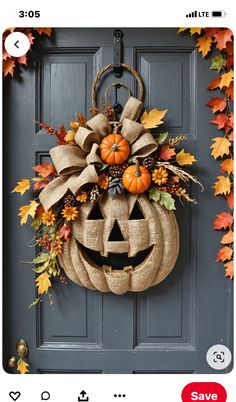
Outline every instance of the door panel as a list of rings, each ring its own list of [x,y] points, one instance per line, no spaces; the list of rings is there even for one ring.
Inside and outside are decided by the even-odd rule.
[[[223,204],[221,199],[213,199],[211,189],[218,167],[210,157],[209,147],[214,129],[209,124],[210,114],[205,105],[210,97],[206,88],[214,73],[209,70],[209,60],[203,60],[194,46],[193,37],[177,35],[177,29],[124,29],[124,62],[134,66],[142,76],[145,86],[144,108],[168,109],[162,131],[168,130],[171,136],[184,134],[187,138],[186,149],[196,155],[199,166],[191,171],[198,176],[205,188],[203,194],[196,186],[189,190],[198,201],[198,205],[178,205],[176,213],[180,231],[180,254],[173,272],[163,283],[142,293],[130,293],[120,296],[87,290],[70,282],[66,285],[57,284],[51,292],[54,303],[51,307],[46,299],[35,308],[28,310],[28,306],[36,296],[34,289],[34,275],[29,266],[19,261],[33,260],[36,250],[26,246],[32,236],[30,227],[20,227],[17,211],[23,201],[10,192],[16,182],[25,177],[31,177],[33,165],[49,160],[49,149],[55,145],[55,139],[34,126],[33,120],[42,121],[56,127],[63,123],[67,126],[76,111],[88,116],[91,105],[91,86],[96,73],[103,66],[113,61],[113,29],[55,29],[53,40],[42,41],[36,69],[24,71],[21,80],[6,79],[4,97],[5,117],[4,138],[5,200],[4,265],[5,359],[14,352],[16,340],[23,337],[28,343],[30,351],[29,359],[32,373],[176,373],[213,372],[205,361],[205,353],[211,345],[219,343],[232,347],[232,283],[223,277],[222,268],[214,263],[218,234],[212,232],[212,220]],[[137,93],[136,83],[131,75],[125,72],[121,80],[129,86],[133,94]],[[106,74],[97,93],[101,96],[108,84],[116,80],[112,74]],[[119,93],[119,101],[124,104],[127,98],[127,92],[122,88]],[[113,105],[115,95],[111,92],[108,98]]]

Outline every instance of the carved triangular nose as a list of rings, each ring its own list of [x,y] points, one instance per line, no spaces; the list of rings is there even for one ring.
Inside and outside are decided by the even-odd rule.
[[[121,230],[117,221],[116,219],[115,221],[109,237],[108,241],[124,241],[124,238],[122,234]]]

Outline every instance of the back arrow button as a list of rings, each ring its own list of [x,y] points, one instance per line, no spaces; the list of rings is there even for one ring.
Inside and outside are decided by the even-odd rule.
[[[17,45],[19,42],[19,40],[18,40],[14,43],[14,47],[15,45],[19,50],[19,46]]]

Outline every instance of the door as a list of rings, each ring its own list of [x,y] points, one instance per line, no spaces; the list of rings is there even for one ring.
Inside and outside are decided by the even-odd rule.
[[[209,99],[207,86],[214,74],[209,68],[210,60],[203,60],[194,46],[195,40],[187,35],[177,35],[177,29],[124,29],[124,62],[135,67],[143,79],[145,87],[145,108],[149,110],[155,107],[169,110],[163,128],[173,136],[183,134],[187,136],[186,149],[194,154],[198,161],[196,173],[206,190],[202,193],[196,185],[191,191],[198,204],[182,206],[178,204],[176,213],[180,232],[180,252],[178,260],[170,276],[162,284],[140,293],[130,293],[120,296],[92,291],[78,286],[70,282],[66,285],[58,284],[51,293],[54,302],[51,307],[46,299],[36,307],[27,308],[35,298],[34,277],[31,266],[21,261],[32,260],[35,256],[35,249],[26,245],[32,237],[31,227],[19,226],[18,209],[22,204],[22,199],[10,193],[16,182],[25,177],[31,177],[33,165],[49,160],[48,150],[55,144],[55,140],[36,127],[33,120],[45,122],[56,128],[63,122],[66,126],[76,111],[91,117],[88,111],[91,106],[91,88],[94,77],[101,67],[113,62],[113,29],[55,29],[52,40],[44,41],[38,52],[39,56],[35,67],[24,71],[18,79],[6,79],[4,94],[4,169],[5,192],[4,217],[5,221],[4,242],[4,365],[9,356],[14,353],[17,340],[24,337],[29,346],[30,373],[210,373],[215,371],[207,365],[205,354],[212,345],[221,343],[232,349],[232,283],[224,277],[222,267],[214,262],[219,239],[212,229],[212,221],[224,202],[218,198],[214,200],[211,188],[218,171],[218,165],[210,156],[209,149],[215,128],[209,126],[211,115],[205,105]],[[133,77],[125,71],[121,81],[127,84],[135,96],[137,90]],[[108,74],[102,82],[99,93],[103,93],[108,84],[117,80],[113,74]],[[124,104],[127,95],[124,89],[119,90],[119,101]],[[111,103],[115,100],[111,92]]]

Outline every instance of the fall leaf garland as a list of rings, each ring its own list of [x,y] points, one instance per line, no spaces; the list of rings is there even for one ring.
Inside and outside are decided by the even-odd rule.
[[[231,30],[227,28],[180,28],[178,32],[189,31],[191,35],[196,35],[197,39],[196,46],[204,59],[208,55],[210,51],[215,48],[220,52],[211,61],[210,69],[215,71],[219,74],[209,84],[207,89],[211,91],[217,90],[221,90],[222,96],[212,97],[206,105],[211,108],[214,117],[209,123],[216,125],[220,135],[212,139],[211,152],[212,157],[216,160],[221,160],[220,165],[220,174],[213,186],[214,192],[214,196],[224,196],[226,199],[226,209],[228,206],[228,211],[222,211],[217,214],[213,224],[214,230],[222,230],[226,231],[221,240],[221,244],[224,245],[217,253],[216,262],[223,262],[225,269],[225,275],[231,279],[234,275],[233,250],[234,235],[233,232],[233,195],[234,181],[233,176],[234,172],[233,149],[233,120],[232,103],[234,99],[233,86],[234,74],[233,67],[233,34]]]

